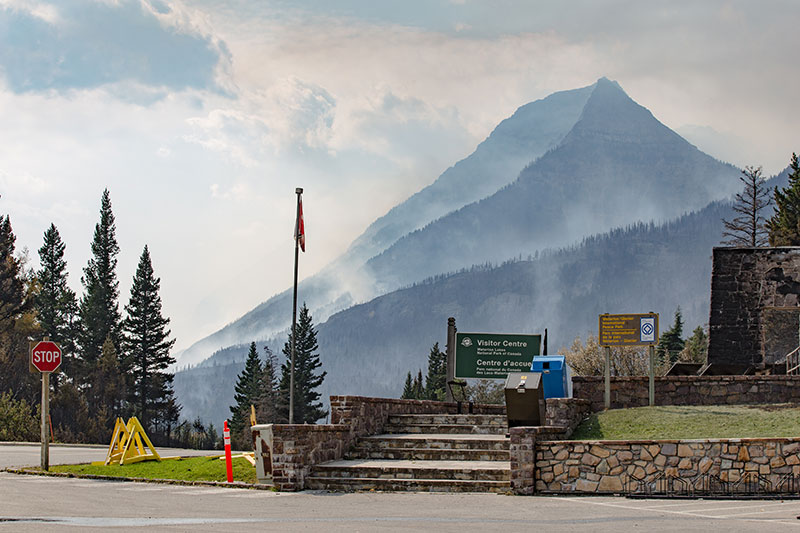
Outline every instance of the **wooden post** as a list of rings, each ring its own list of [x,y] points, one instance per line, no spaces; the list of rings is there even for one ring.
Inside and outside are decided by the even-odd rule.
[[[651,407],[655,405],[654,398],[654,383],[655,351],[655,347],[651,344],[648,349],[649,355],[649,404]]]
[[[605,373],[604,404],[606,410],[610,409],[611,404],[610,383],[610,352],[611,350],[609,346],[604,346],[605,362]]]
[[[447,334],[446,355],[446,402],[453,402],[454,399],[450,382],[454,380],[455,350],[455,335],[456,333],[455,318],[451,316],[448,320]]]
[[[41,411],[41,466],[42,470],[47,471],[49,470],[49,433],[47,430],[47,420],[49,412],[49,382],[50,372],[42,372]]]

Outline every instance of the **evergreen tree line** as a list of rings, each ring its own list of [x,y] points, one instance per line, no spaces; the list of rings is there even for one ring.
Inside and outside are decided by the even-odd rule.
[[[740,178],[744,186],[743,191],[736,195],[733,208],[737,215],[731,220],[723,219],[725,239],[722,243],[731,246],[754,247],[766,246],[800,246],[800,163],[794,152],[790,159],[788,186],[784,188],[775,187],[771,192],[766,186],[761,167],[745,167]],[[770,219],[765,217],[765,210],[772,205],[775,209]]]
[[[251,343],[243,371],[238,375],[234,397],[235,405],[230,406],[231,416],[229,425],[233,448],[238,449],[252,449],[250,426],[251,411],[255,410],[255,418],[258,424],[279,423],[288,423],[291,373],[291,349],[293,336],[291,331],[282,351],[286,359],[280,365],[280,376],[278,376],[278,359],[268,346],[264,346],[263,363],[255,342]],[[294,398],[293,407],[293,422],[299,424],[311,424],[328,416],[328,411],[324,409],[317,389],[322,383],[327,373],[319,370],[322,366],[318,352],[317,335],[310,312],[304,303],[300,311],[296,328]]]
[[[424,380],[421,368],[418,372],[416,376],[412,378],[411,371],[407,374],[401,397],[403,399],[414,399],[444,401],[446,397],[446,354],[440,351],[438,341],[432,347],[428,356],[428,367]]]
[[[66,247],[54,223],[45,231],[42,245],[39,249],[40,269],[30,269],[27,257],[16,252],[14,235],[9,215],[0,217],[0,367],[0,426],[13,419],[14,427],[6,426],[7,434],[27,439],[26,426],[37,427],[40,386],[40,375],[29,372],[29,343],[46,337],[60,345],[63,354],[60,371],[51,376],[51,422],[56,441],[66,442],[108,442],[116,417],[137,416],[156,445],[172,444],[180,412],[172,388],[173,374],[166,369],[175,362],[170,352],[175,340],[170,338],[169,319],[163,316],[160,295],[160,279],[155,276],[148,247],[144,246],[134,277],[127,305],[120,311],[118,282],[116,272],[119,247],[109,191],[105,190],[101,197],[100,219],[94,230],[90,257],[81,277],[83,293],[79,296],[69,287],[67,265],[64,255]]]

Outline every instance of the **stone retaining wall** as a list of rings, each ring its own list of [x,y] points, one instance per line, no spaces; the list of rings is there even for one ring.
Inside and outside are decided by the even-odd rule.
[[[655,405],[714,405],[786,403],[800,403],[800,376],[775,375],[771,376],[668,376],[655,378]],[[638,377],[615,377],[611,379],[611,408],[625,408],[645,406],[649,405],[648,386],[648,377],[644,376]],[[575,398],[590,400],[592,412],[604,410],[604,377],[573,376],[573,393]]]
[[[577,398],[551,398],[546,400],[546,422],[547,426],[559,426],[564,428],[564,438],[568,438],[579,424],[591,414],[591,409],[592,405],[589,400]]]
[[[536,492],[551,493],[619,493],[632,488],[627,484],[653,483],[660,477],[680,477],[690,483],[706,473],[716,476],[723,482],[736,482],[749,473],[756,473],[768,481],[774,489],[780,488],[784,475],[800,475],[800,439],[795,438],[644,441],[555,441],[535,442],[539,431],[520,431],[516,438],[521,445],[535,447],[535,466],[528,462],[531,458],[531,453],[518,454],[518,458],[527,460],[518,464],[517,469],[526,475],[533,470]],[[517,494],[531,494],[530,479],[526,478],[527,484],[511,485]],[[516,434],[512,430],[512,448]]]

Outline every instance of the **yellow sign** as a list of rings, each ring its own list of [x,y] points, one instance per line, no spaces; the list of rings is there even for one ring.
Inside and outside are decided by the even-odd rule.
[[[599,316],[599,345],[604,346],[621,346],[654,345],[658,343],[658,314],[654,313],[646,314],[621,314],[617,315],[605,314]]]

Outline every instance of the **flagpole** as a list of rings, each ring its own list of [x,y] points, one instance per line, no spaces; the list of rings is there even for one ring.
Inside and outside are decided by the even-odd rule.
[[[295,244],[294,257],[294,272],[293,295],[293,314],[291,336],[291,352],[290,375],[289,408],[289,424],[294,424],[294,418],[295,359],[296,345],[296,326],[297,304],[298,272],[300,217],[300,209],[301,196],[303,192],[303,188],[296,188],[297,201],[296,210]]]

